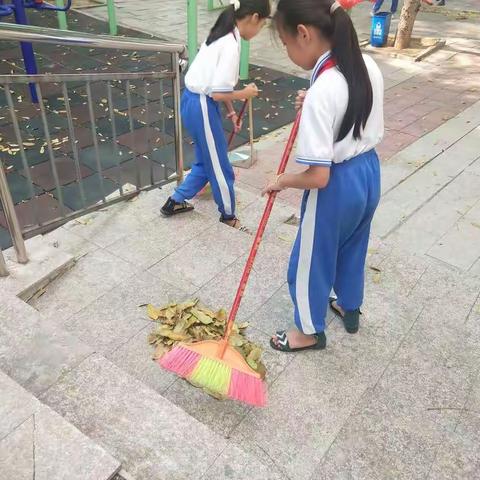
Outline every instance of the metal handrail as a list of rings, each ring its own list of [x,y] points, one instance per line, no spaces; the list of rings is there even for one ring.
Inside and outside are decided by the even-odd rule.
[[[17,261],[20,263],[28,263],[28,258],[19,223],[17,216],[15,212],[14,205],[5,174],[4,170],[0,162],[0,202],[4,209],[4,213],[9,231],[13,238],[12,238],[17,257]]]
[[[75,46],[87,48],[113,49],[133,51],[149,51],[157,53],[167,53],[171,55],[172,62],[170,71],[164,72],[109,74],[100,73],[82,74],[8,75],[0,75],[0,84],[5,86],[15,83],[33,83],[40,99],[40,108],[42,112],[42,119],[46,133],[54,175],[56,171],[53,153],[50,139],[47,134],[47,122],[40,87],[43,82],[62,82],[67,111],[69,111],[68,96],[65,83],[76,78],[87,82],[87,92],[91,92],[89,82],[97,80],[109,80],[122,79],[127,81],[127,95],[130,110],[130,80],[143,78],[148,80],[173,79],[173,83],[175,138],[175,150],[177,154],[176,171],[176,180],[181,181],[183,177],[183,163],[182,132],[180,118],[180,75],[182,67],[187,63],[184,57],[186,50],[184,45],[178,44],[162,43],[154,40],[96,35],[31,26],[6,23],[0,22],[0,40],[52,44],[59,46]],[[28,259],[21,227],[19,223],[3,169],[0,162],[0,201],[3,206],[18,263],[27,263]],[[8,274],[4,258],[0,249],[0,277]],[[24,158],[21,136],[18,129],[18,124],[14,123],[15,131]],[[11,95],[7,87],[6,94],[10,111],[14,111]],[[94,124],[93,113],[91,106],[91,93],[89,93],[89,101],[92,129]],[[132,194],[125,194],[124,198],[128,197]],[[24,167],[26,160],[22,158]],[[70,120],[69,128],[73,127]],[[108,84],[110,97],[110,85]],[[60,204],[63,204],[60,196]],[[63,219],[68,218],[64,215]]]
[[[61,74],[20,75],[0,75],[0,84],[19,84],[40,83],[38,84],[57,82],[83,81],[84,82],[91,81],[114,80],[140,80],[138,79],[147,80],[174,79],[176,75],[172,72],[130,73],[95,73],[91,74],[85,73]]]
[[[8,271],[4,257],[0,246],[0,277],[3,277],[8,276],[9,272]]]
[[[163,43],[153,40],[142,39],[129,37],[116,37],[104,35],[97,35],[32,26],[11,24],[10,23],[0,22],[0,40],[45,43],[60,45],[74,45],[82,47],[112,49],[152,51],[161,53],[184,54],[186,50],[185,46],[181,44],[175,44]]]

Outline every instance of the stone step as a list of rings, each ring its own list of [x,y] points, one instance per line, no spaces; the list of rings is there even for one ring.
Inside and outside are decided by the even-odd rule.
[[[415,173],[448,149],[479,125],[480,111],[480,102],[477,102],[437,128],[419,139],[395,155],[386,162],[382,164],[382,189],[385,194],[403,182]]]
[[[69,269],[74,263],[74,257],[68,253],[60,250],[49,244],[43,237],[39,235],[26,241],[25,244],[29,260],[27,264],[21,264],[17,263],[14,249],[12,247],[4,252],[5,259],[9,273],[9,277],[0,278],[0,290],[5,293],[8,292],[12,295],[17,296],[27,301],[37,292],[43,288],[60,275]]]
[[[60,328],[47,318],[41,318],[40,314],[26,303],[14,296],[7,296],[2,294],[0,305],[0,368],[22,386],[37,396],[52,386],[64,372],[72,368],[94,352],[91,348]]]
[[[480,200],[480,176],[472,171],[465,170],[432,199],[423,206],[394,232],[388,239],[411,253],[422,255],[430,251],[433,246],[443,242],[444,235],[455,229],[455,225],[471,211],[472,207]],[[455,242],[454,256],[463,261],[466,259],[465,252],[465,246]],[[467,249],[472,252],[477,248],[477,244],[470,241]],[[474,257],[478,258],[480,252]],[[476,161],[480,166],[480,160]],[[470,220],[471,225],[474,220]]]
[[[70,421],[82,432],[124,463],[125,469],[137,480],[209,478],[221,478],[227,475],[232,478],[251,478],[280,479],[278,475],[270,473],[266,467],[252,455],[246,453],[192,417],[137,379],[133,377],[101,355],[94,353],[92,342],[84,342],[71,332],[64,331],[53,310],[49,315],[43,315],[17,297],[3,294],[0,309],[0,368],[41,399],[54,410]],[[136,349],[155,377],[162,378],[163,371],[151,361],[148,345],[144,341]],[[166,287],[152,276],[142,284],[144,288],[149,284],[157,288],[151,293],[157,301]],[[48,291],[68,281],[69,276],[75,272],[74,268],[49,286]],[[124,299],[135,310],[138,304],[131,296]],[[95,322],[101,325],[103,317],[100,309],[94,316]],[[140,290],[130,283],[124,287],[135,294]],[[93,334],[101,338],[100,332],[94,329]],[[81,261],[76,268],[83,268]],[[9,445],[7,452],[12,453]]]
[[[367,390],[373,388],[407,336],[415,351],[428,344],[432,325],[440,327],[445,317],[452,326],[452,335],[435,337],[434,352],[441,351],[444,339],[450,353],[465,345],[467,349],[458,372],[466,378],[476,362],[471,338],[478,337],[477,321],[461,322],[478,296],[478,279],[461,275],[462,291],[451,288],[460,283],[454,272],[427,259],[391,252],[389,244],[378,242],[368,263],[376,268],[367,270],[367,298],[361,333],[357,336],[347,335],[337,319],[328,329],[329,347],[321,356],[314,352],[300,356],[280,355],[268,349],[268,333],[291,322],[291,303],[285,283],[285,271],[290,245],[279,236],[296,234],[296,227],[283,223],[287,214],[282,208],[275,214],[252,277],[253,292],[247,292],[241,318],[251,320],[253,338],[266,346],[265,357],[268,372],[270,401],[266,409],[253,410],[233,402],[219,402],[159,369],[151,360],[146,338],[153,324],[146,319],[144,303],[162,303],[195,294],[213,306],[229,306],[252,239],[237,231],[219,224],[210,202],[202,205],[189,217],[166,220],[158,218],[158,207],[165,192],[155,191],[89,220],[63,230],[96,246],[75,267],[50,286],[36,305],[55,332],[64,330],[97,353],[80,357],[53,380],[41,382],[40,399],[117,458],[137,480],[189,479],[313,479],[322,455],[327,453]],[[242,220],[256,224],[262,207],[245,196]],[[414,422],[408,424],[408,433],[425,417],[425,391],[416,405]],[[195,254],[209,264],[208,277],[196,276]],[[435,419],[426,418],[424,427],[432,430],[436,442],[441,436]],[[450,308],[447,315],[431,309],[440,298]],[[435,384],[446,376],[448,364],[435,371]],[[408,380],[396,378],[400,391],[408,391]],[[8,371],[12,377],[21,379],[19,366]],[[448,398],[439,394],[435,405],[448,404]],[[175,254],[177,259],[164,268],[158,266]],[[77,294],[82,277],[85,290]],[[362,426],[362,436],[373,426]],[[66,303],[65,316],[57,313]],[[292,391],[298,393],[292,408]],[[422,310],[417,329],[412,330]],[[392,422],[400,421],[403,410]],[[375,452],[366,451],[371,461]],[[10,338],[20,337],[19,329]],[[227,255],[226,244],[234,258]],[[315,390],[316,395],[301,394]],[[72,302],[69,292],[76,293]]]
[[[43,404],[0,370],[0,478],[7,480],[29,480],[33,478],[38,480],[111,480],[120,469],[120,463],[101,447],[83,434],[51,409]]]
[[[270,474],[265,466],[254,457],[239,449],[151,389],[112,363],[54,324],[47,318],[40,318],[37,311],[13,296],[7,305],[4,301],[0,308],[0,368],[30,390],[52,409],[64,417],[86,435],[122,461],[127,472],[136,480],[176,479],[207,478],[218,478],[214,472],[228,471],[232,478],[257,478],[276,479],[281,477]],[[150,361],[160,378],[163,372]],[[9,445],[4,451],[10,455],[14,447]],[[12,405],[11,415],[18,414]],[[101,480],[109,477],[86,477]],[[148,353],[148,347],[145,343],[143,351]]]
[[[412,216],[418,210],[446,187],[465,170],[474,164],[479,155],[478,148],[480,141],[480,126],[472,129],[447,150],[434,157],[418,171],[405,179],[383,195],[381,203],[376,213],[373,225],[373,230],[380,238],[385,238]],[[383,170],[388,172],[388,164]]]
[[[194,419],[183,411],[100,355],[95,354],[86,359],[75,369],[67,373],[53,386],[41,396],[42,401],[58,412],[106,449],[114,454],[137,480],[206,479],[228,478],[241,479],[272,479],[281,478],[273,474],[252,455],[247,454]]]
[[[54,319],[59,328],[63,328],[116,365],[221,435],[226,437],[250,410],[243,405],[229,402],[220,403],[159,368],[151,359],[152,349],[147,342],[148,333],[156,326],[147,317],[144,305],[150,303],[160,305],[196,297],[211,308],[230,308],[254,237],[219,223],[213,199],[194,199],[196,210],[192,214],[166,219],[159,217],[158,209],[169,193],[168,188],[164,191],[156,190],[140,196],[137,201],[126,203],[110,212],[84,217],[81,222],[49,234],[49,241],[58,243],[61,249],[65,243],[70,252],[90,252],[78,261],[74,268],[50,286],[42,297],[32,303],[43,316]],[[237,319],[244,322],[279,288],[285,285],[290,248],[298,228],[285,223],[296,210],[279,202],[274,207]],[[255,230],[263,211],[265,199],[238,188],[237,195],[239,216],[246,225]],[[268,339],[274,324],[253,326],[246,333],[265,348],[265,360],[272,383],[285,366],[286,358],[279,359],[269,351]],[[96,250],[90,244],[96,242]]]

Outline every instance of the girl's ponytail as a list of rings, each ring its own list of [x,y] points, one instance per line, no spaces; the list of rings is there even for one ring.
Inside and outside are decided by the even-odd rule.
[[[206,41],[206,45],[209,45],[215,41],[233,31],[235,27],[236,22],[235,15],[235,10],[234,5],[230,5],[220,14],[216,22],[212,28]]]
[[[341,125],[337,140],[342,140],[350,131],[353,125],[353,135],[355,139],[361,138],[361,129],[364,128],[372,108],[373,96],[371,83],[365,63],[360,49],[356,32],[350,17],[341,6],[336,8],[335,2],[331,8],[333,30],[331,39],[332,45],[332,53],[340,70],[346,79],[348,86],[349,100],[346,112]]]
[[[349,98],[347,107],[336,142],[342,140],[353,129],[353,135],[355,139],[359,139],[372,109],[373,97],[371,82],[368,73],[360,48],[356,32],[350,17],[336,1],[328,0],[279,0],[274,18],[276,25],[293,35],[297,35],[297,26],[302,24],[312,26],[318,29],[321,35],[331,43],[332,55],[336,61],[338,67],[347,81]]]
[[[234,31],[237,20],[240,20],[250,15],[257,14],[260,19],[268,18],[271,12],[270,0],[236,0],[233,4],[225,8],[225,9],[220,15],[210,32],[206,42],[207,46],[224,36]]]

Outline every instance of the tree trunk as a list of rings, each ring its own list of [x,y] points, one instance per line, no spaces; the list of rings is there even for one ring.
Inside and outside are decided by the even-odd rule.
[[[405,0],[401,13],[397,33],[397,35],[394,47],[399,50],[409,47],[410,42],[414,24],[415,20],[421,4],[421,0]]]

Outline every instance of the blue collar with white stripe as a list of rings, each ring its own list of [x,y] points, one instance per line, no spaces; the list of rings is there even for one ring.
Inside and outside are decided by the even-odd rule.
[[[318,73],[325,64],[331,57],[331,51],[327,51],[318,59],[316,64],[312,72],[312,73],[310,81],[310,86],[312,86],[318,76]]]

